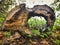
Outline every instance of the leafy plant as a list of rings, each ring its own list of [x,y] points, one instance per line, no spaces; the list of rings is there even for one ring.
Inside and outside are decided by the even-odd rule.
[[[56,29],[60,28],[60,19],[57,18],[54,24],[53,29],[54,30],[58,30]]]
[[[9,37],[7,36],[11,36],[11,33],[9,32],[4,32],[4,34],[3,32],[4,36]]]
[[[56,39],[52,39],[51,37],[51,41],[56,45],[60,45],[60,40]]]
[[[30,18],[32,19],[29,19],[28,23],[30,28],[38,27],[39,29],[42,25],[46,24],[46,21],[45,20],[41,20],[40,18],[40,20],[35,18]]]
[[[47,21],[40,19],[40,20],[36,18],[33,18],[29,19],[28,23],[30,28],[32,32],[33,33],[29,35],[30,37],[39,35],[39,36],[43,38],[48,36],[49,35],[50,35],[50,33],[48,34],[49,33],[44,32],[40,32],[40,28],[47,23],[45,22]],[[50,30],[49,26],[48,29],[49,30]]]

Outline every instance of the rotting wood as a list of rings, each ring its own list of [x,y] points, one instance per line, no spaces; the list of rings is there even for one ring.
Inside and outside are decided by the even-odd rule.
[[[2,27],[4,27],[3,30],[5,29],[6,30],[21,30],[19,31],[24,30],[21,32],[25,32],[27,31],[24,31],[28,29],[28,33],[30,31],[29,26],[28,28],[27,22],[29,19],[30,18],[33,16],[40,16],[44,17],[47,22],[47,26],[49,27],[53,27],[55,20],[55,14],[53,10],[53,9],[46,5],[36,5],[32,8],[27,8],[26,9],[25,4],[20,4],[22,5],[18,6],[18,8],[17,8],[12,11],[9,11],[12,13],[8,13],[8,15],[5,20],[5,22],[4,22]],[[30,10],[31,10],[31,11],[30,12]]]

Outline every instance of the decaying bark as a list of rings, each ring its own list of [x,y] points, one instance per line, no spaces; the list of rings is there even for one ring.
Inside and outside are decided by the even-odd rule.
[[[41,16],[45,18],[47,22],[47,26],[50,27],[52,27],[54,23],[55,19],[55,14],[53,10],[53,8],[52,10],[49,6],[45,5],[37,5],[32,8],[27,8],[26,9],[25,4],[21,4],[21,5],[11,10],[8,14],[8,15],[5,20],[2,27],[5,27],[1,29],[6,30],[19,30],[23,32],[24,33],[31,34],[31,32],[29,28],[27,23],[28,19],[32,17],[33,16]]]

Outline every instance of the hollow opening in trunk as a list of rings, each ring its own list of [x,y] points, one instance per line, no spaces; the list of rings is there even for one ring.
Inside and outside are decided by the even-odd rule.
[[[28,20],[28,24],[31,30],[36,30],[45,31],[45,30],[47,26],[47,17],[46,17],[42,14],[38,14],[30,13],[29,16]]]

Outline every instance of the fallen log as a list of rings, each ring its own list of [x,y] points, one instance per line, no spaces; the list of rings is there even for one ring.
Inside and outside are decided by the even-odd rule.
[[[15,30],[13,31],[18,30],[24,33],[31,34],[31,31],[27,23],[27,22],[31,17],[35,16],[39,16],[40,18],[40,16],[44,17],[44,18],[47,22],[46,21],[47,26],[45,27],[50,27],[52,29],[53,26],[55,21],[55,14],[52,8],[46,5],[36,5],[32,8],[29,8],[25,7],[25,4],[21,4],[17,7],[13,9],[15,10],[11,9],[13,10],[9,12],[8,15],[5,20],[2,26],[2,30],[12,30],[10,31]]]

